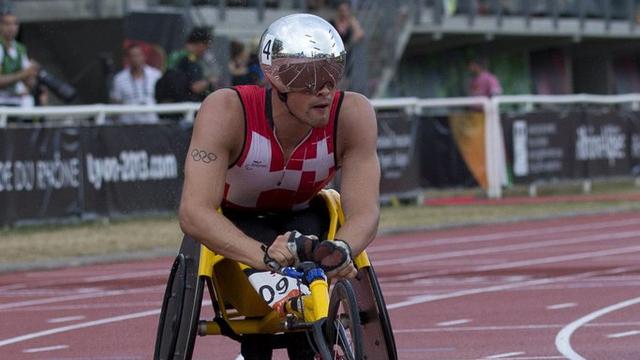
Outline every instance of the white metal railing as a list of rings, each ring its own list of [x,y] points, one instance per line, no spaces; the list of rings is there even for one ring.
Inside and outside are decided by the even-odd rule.
[[[413,97],[386,99],[376,99],[370,100],[375,109],[403,109],[410,114],[420,114],[425,109],[473,106],[481,106],[485,114],[485,150],[486,170],[488,186],[487,193],[490,198],[499,198],[502,194],[502,187],[507,184],[506,158],[501,120],[500,106],[504,104],[588,104],[618,104],[629,103],[635,111],[640,109],[640,94],[604,95],[578,94],[574,95],[530,95],[498,96],[491,98],[480,97],[440,98],[422,99]],[[0,107],[0,128],[6,127],[8,117],[30,117],[35,116],[46,117],[47,121],[65,120],[80,117],[93,117],[96,124],[105,124],[107,116],[134,113],[145,113],[152,112],[160,114],[183,114],[184,121],[192,122],[200,104],[196,103],[174,103],[176,104],[140,105],[111,105],[103,104],[72,106],[53,106],[28,108],[6,107]]]
[[[372,100],[372,104],[377,109],[388,108],[407,108],[409,113],[420,114],[422,109],[431,108],[440,108],[474,106],[481,106],[485,114],[485,125],[484,123],[486,173],[488,186],[487,191],[488,196],[492,198],[500,198],[502,195],[502,187],[507,184],[507,170],[503,136],[498,109],[499,104],[494,101],[497,98],[491,99],[484,97],[458,97],[454,98],[434,98],[428,99],[408,98],[386,99],[376,99]]]
[[[158,104],[153,106],[145,105],[122,105],[102,104],[71,106],[53,106],[28,108],[6,107],[0,106],[0,128],[6,127],[8,117],[31,117],[35,116],[46,117],[47,121],[65,120],[80,117],[93,117],[95,124],[100,125],[105,124],[108,115],[113,115],[154,112],[159,114],[176,113],[184,114],[184,121],[192,122],[200,104],[196,103],[177,103],[173,104]],[[425,99],[411,98],[375,99],[371,101],[375,109],[387,109],[402,108],[410,114],[419,114],[423,108],[430,108],[478,105],[482,106],[485,112],[490,113],[491,102],[486,98],[477,97],[473,98],[447,98]],[[500,176],[502,170],[506,175],[504,160],[504,147],[494,146],[486,152],[487,170],[487,178],[489,186],[488,194],[492,197],[501,197],[501,186],[506,182],[506,176]],[[488,121],[485,122],[485,140],[486,144],[502,143],[502,136],[499,124],[490,124],[498,119],[487,117]]]
[[[71,106],[50,106],[25,108],[0,106],[0,128],[7,127],[7,121],[9,117],[45,117],[49,120],[65,119],[83,116],[94,118],[95,124],[102,125],[106,123],[107,115],[115,115],[141,113],[174,114],[179,113],[184,114],[185,121],[192,121],[201,103],[174,103],[172,104],[140,105],[126,105],[104,104],[83,105]]]

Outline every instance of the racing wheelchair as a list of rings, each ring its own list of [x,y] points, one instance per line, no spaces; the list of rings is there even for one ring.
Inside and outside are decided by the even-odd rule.
[[[240,342],[244,336],[259,334],[274,334],[273,348],[285,347],[277,342],[278,337],[291,332],[306,332],[308,340],[316,353],[316,358],[327,360],[333,359],[368,360],[380,359],[396,360],[397,354],[392,329],[383,297],[374,269],[364,251],[353,260],[358,272],[355,279],[337,281],[330,286],[321,269],[312,263],[303,263],[301,267],[283,269],[281,273],[309,287],[310,293],[287,300],[280,312],[267,305],[263,291],[258,292],[250,283],[244,271],[249,267],[217,254],[185,235],[178,255],[174,261],[166,287],[157,332],[154,360],[187,360],[192,358],[196,336],[223,335]],[[318,196],[322,199],[328,212],[329,223],[326,238],[333,239],[338,228],[344,221],[339,194],[333,190],[323,190]],[[210,320],[199,319],[205,287],[209,293],[215,316]]]

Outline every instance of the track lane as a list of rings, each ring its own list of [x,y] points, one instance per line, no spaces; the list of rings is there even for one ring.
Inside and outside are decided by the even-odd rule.
[[[376,265],[396,332],[401,359],[484,359],[491,358],[540,359],[564,358],[556,348],[554,338],[563,327],[581,317],[615,303],[639,296],[635,284],[640,283],[637,254],[628,252],[638,241],[639,237],[616,235],[637,230],[640,235],[640,214],[628,213],[464,228],[379,237],[369,252],[375,264],[393,258],[400,260],[421,251],[426,255],[440,257],[427,261],[418,261],[401,266]],[[152,353],[157,317],[153,313],[159,306],[171,259],[164,258],[126,263],[99,265],[77,268],[0,275],[0,315],[7,326],[0,327],[0,342],[27,334],[86,323],[99,322],[95,325],[0,346],[0,358],[23,359],[148,359]],[[617,360],[637,359],[640,322],[638,309],[632,306],[605,315],[576,329],[570,341],[577,351],[598,360],[610,350]],[[226,359],[233,359],[239,350],[236,343],[220,337],[198,338],[195,358],[208,358],[214,352]],[[613,235],[609,240],[582,241],[537,247],[536,243],[603,236]],[[415,249],[392,246],[405,243],[425,242]],[[480,253],[451,256],[455,251],[475,250]],[[97,296],[53,300],[71,294]],[[512,245],[522,247],[503,251],[486,251]],[[99,323],[100,319],[123,317],[120,321]],[[118,295],[98,296],[109,291],[125,291]],[[132,314],[146,314],[146,316],[126,318]],[[60,323],[51,323],[51,319],[62,319]],[[486,268],[495,264],[502,268]]]

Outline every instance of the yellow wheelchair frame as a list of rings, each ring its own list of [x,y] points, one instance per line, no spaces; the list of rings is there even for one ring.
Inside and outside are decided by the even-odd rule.
[[[240,341],[243,334],[274,334],[290,331],[309,330],[311,326],[319,326],[327,318],[330,305],[329,283],[325,279],[313,281],[310,285],[311,294],[303,296],[303,319],[298,312],[289,312],[285,318],[277,311],[271,308],[251,285],[244,271],[248,266],[226,258],[201,245],[197,245],[200,250],[190,259],[180,254],[176,260],[167,287],[157,337],[155,359],[190,359],[195,341],[195,327],[199,336],[224,335]],[[361,313],[375,313],[367,318],[378,316],[380,330],[376,330],[370,342],[368,359],[389,359],[393,360],[397,358],[392,331],[380,289],[367,254],[363,251],[353,260],[360,277],[367,277],[369,282],[359,288],[371,288],[369,299],[359,299],[357,307],[369,309]],[[327,189],[319,193],[329,212],[329,223],[326,239],[334,239],[338,229],[344,222],[344,215],[341,206],[339,193],[334,190]],[[167,309],[172,299],[171,295],[180,292],[180,287],[175,285],[177,277],[185,281],[184,298],[194,298],[190,311],[185,312],[179,299],[174,300],[177,309],[177,323],[166,323]],[[205,283],[208,288],[216,315],[211,321],[199,320],[202,293]],[[176,343],[168,347],[163,343],[172,329],[179,332],[184,327],[185,336],[171,335],[172,341]],[[188,264],[197,257],[197,274],[189,272]],[[384,352],[388,356],[380,357],[380,342],[384,343]],[[188,284],[188,278],[197,277],[197,284]],[[188,321],[188,326],[183,325],[180,321]],[[182,266],[184,275],[178,269]],[[190,293],[188,287],[195,287]],[[303,326],[296,326],[297,321]],[[316,342],[323,340],[316,338]]]

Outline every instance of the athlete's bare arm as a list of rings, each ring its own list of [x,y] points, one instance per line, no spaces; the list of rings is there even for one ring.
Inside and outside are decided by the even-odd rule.
[[[341,181],[340,185],[341,201],[345,216],[345,222],[336,235],[337,238],[347,241],[350,245],[354,256],[363,251],[376,235],[379,217],[379,193],[380,167],[377,155],[377,124],[374,110],[368,99],[359,94],[347,92],[343,101],[338,121],[338,162],[341,167]]]
[[[238,95],[232,89],[223,89],[215,92],[205,99],[196,118],[192,137],[185,164],[185,178],[179,213],[180,224],[184,233],[189,235],[217,253],[257,269],[266,269],[263,260],[263,253],[259,242],[247,236],[227,219],[216,211],[222,201],[228,165],[238,157],[244,138],[244,114]]]

